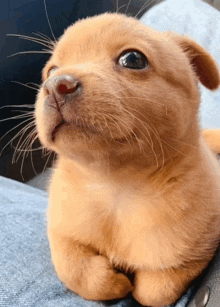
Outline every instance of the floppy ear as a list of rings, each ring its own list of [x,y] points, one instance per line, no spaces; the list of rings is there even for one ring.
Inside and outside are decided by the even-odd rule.
[[[168,35],[171,36],[174,41],[182,48],[184,52],[186,52],[189,58],[194,70],[198,77],[201,83],[206,87],[211,90],[217,89],[220,84],[220,77],[219,70],[217,64],[211,54],[206,51],[203,47],[193,40],[183,35],[179,35],[172,32],[168,32]]]

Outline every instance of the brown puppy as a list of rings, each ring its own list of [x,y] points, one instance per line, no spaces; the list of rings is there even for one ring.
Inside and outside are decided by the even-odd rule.
[[[169,304],[177,300],[190,283],[208,264],[218,245],[220,233],[220,181],[218,163],[201,136],[197,116],[200,100],[198,81],[211,90],[217,88],[220,82],[219,72],[213,59],[204,49],[191,39],[172,33],[159,33],[141,24],[138,20],[118,14],[105,14],[80,21],[67,29],[56,45],[52,56],[43,70],[43,83],[36,102],[36,120],[39,137],[44,146],[58,153],[58,158],[49,190],[48,231],[53,264],[59,277],[70,289],[89,300],[105,300],[121,298],[131,291],[135,299],[143,305],[158,306]],[[135,273],[133,286],[125,274],[115,270],[115,267]]]

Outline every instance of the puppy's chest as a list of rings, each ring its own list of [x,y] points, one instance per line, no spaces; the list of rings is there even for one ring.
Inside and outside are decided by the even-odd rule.
[[[117,234],[124,228],[128,226],[128,222],[131,227],[137,224],[140,224],[143,217],[143,213],[140,209],[144,210],[144,206],[140,205],[147,201],[137,193],[134,189],[123,186],[119,188],[109,184],[89,183],[82,188],[79,204],[75,203],[74,208],[76,215],[84,216],[81,221],[83,225],[90,225],[91,229],[88,235],[91,239],[94,233],[94,241],[99,237],[103,237],[107,241],[114,237]],[[145,213],[145,219],[146,217],[146,211]]]
[[[62,226],[66,232],[75,239],[87,245],[93,246],[101,253],[105,254],[111,259],[113,263],[129,263],[135,266],[137,263],[151,266],[152,264],[157,265],[161,265],[161,259],[164,249],[161,249],[161,241],[164,235],[161,231],[158,237],[158,230],[155,232],[157,221],[155,218],[155,208],[147,194],[131,187],[125,186],[115,187],[114,185],[91,182],[83,185],[80,189],[72,190],[72,192],[60,199],[60,213],[62,216]],[[160,255],[157,260],[154,255]]]
[[[67,184],[64,189],[59,189],[57,183],[51,190],[51,206],[52,222],[59,225],[61,220],[64,228],[73,233],[74,237],[91,241],[97,242],[97,240],[105,240],[106,243],[113,244],[112,240],[118,238],[119,232],[130,231],[137,232],[142,227],[147,227],[152,222],[149,216],[149,209],[150,203],[146,196],[130,186],[122,185],[119,187],[113,184],[96,182],[89,181],[77,185],[71,184]]]

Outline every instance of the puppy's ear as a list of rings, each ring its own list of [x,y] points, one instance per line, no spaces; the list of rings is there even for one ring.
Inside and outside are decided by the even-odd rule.
[[[168,32],[168,36],[172,38],[187,54],[194,69],[201,83],[206,87],[211,90],[217,89],[220,84],[220,77],[219,70],[217,64],[212,56],[201,46],[193,40],[183,35],[179,35],[172,32]]]

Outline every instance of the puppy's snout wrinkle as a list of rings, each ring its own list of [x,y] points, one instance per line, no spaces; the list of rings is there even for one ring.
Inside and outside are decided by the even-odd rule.
[[[52,97],[55,97],[56,103],[57,103],[60,108],[66,101],[65,97],[68,95],[72,96],[74,99],[74,95],[75,96],[81,92],[81,88],[82,86],[79,80],[70,75],[63,75],[59,76],[50,78],[45,82],[44,87],[46,94]]]

